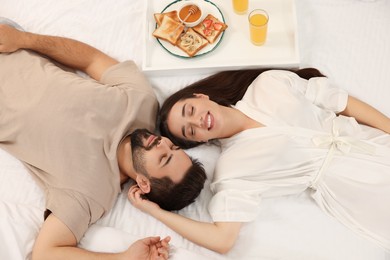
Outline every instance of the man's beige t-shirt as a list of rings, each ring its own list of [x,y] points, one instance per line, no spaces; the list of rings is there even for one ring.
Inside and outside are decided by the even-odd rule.
[[[137,128],[145,128],[154,131],[158,102],[149,83],[133,62],[129,61],[112,66],[104,73],[100,82],[90,79],[86,79],[72,72],[63,70],[47,59],[35,53],[23,50],[12,54],[0,54],[0,148],[4,149],[23,162],[32,172],[46,192],[46,207],[68,227],[79,241],[90,224],[95,222],[111,209],[120,190],[119,170],[117,160],[117,148],[122,138]]]

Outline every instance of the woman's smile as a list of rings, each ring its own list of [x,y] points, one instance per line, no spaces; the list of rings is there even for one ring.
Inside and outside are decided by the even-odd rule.
[[[207,114],[205,118],[207,129],[209,132],[214,126],[214,119],[213,115],[209,112],[207,112]]]

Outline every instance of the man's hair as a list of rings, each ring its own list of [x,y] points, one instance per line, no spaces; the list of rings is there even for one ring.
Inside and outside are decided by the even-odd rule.
[[[194,202],[200,193],[204,186],[205,181],[207,177],[206,176],[205,171],[202,164],[197,160],[190,157],[192,162],[192,166],[187,171],[182,179],[179,183],[175,183],[168,177],[159,178],[149,177],[151,187],[151,191],[143,196],[146,198],[158,204],[162,209],[170,211],[179,210]]]

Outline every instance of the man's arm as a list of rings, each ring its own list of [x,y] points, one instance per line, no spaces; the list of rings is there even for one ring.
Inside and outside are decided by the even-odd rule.
[[[67,66],[84,72],[94,79],[99,80],[106,69],[119,62],[93,47],[81,42],[72,39],[61,37],[41,35],[27,32],[23,32],[7,25],[0,24],[0,52],[13,52],[19,49],[29,49],[47,56]]]
[[[136,242],[129,247],[127,251],[120,253],[97,253],[78,248],[76,239],[73,234],[64,223],[52,214],[51,214],[44,223],[39,233],[34,246],[32,255],[32,259],[56,259],[61,260],[76,259],[80,260],[89,259],[120,259],[134,260],[143,259],[168,259],[169,243],[170,238],[168,237],[162,240],[158,237],[151,237],[136,241]]]

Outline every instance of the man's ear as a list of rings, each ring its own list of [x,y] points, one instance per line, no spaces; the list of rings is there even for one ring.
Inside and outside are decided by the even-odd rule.
[[[199,93],[193,93],[193,95],[197,98],[204,98],[209,99],[209,96],[205,94]]]
[[[137,184],[144,194],[149,193],[151,189],[150,184],[150,183],[149,179],[145,176],[141,174],[137,174],[136,180]]]

